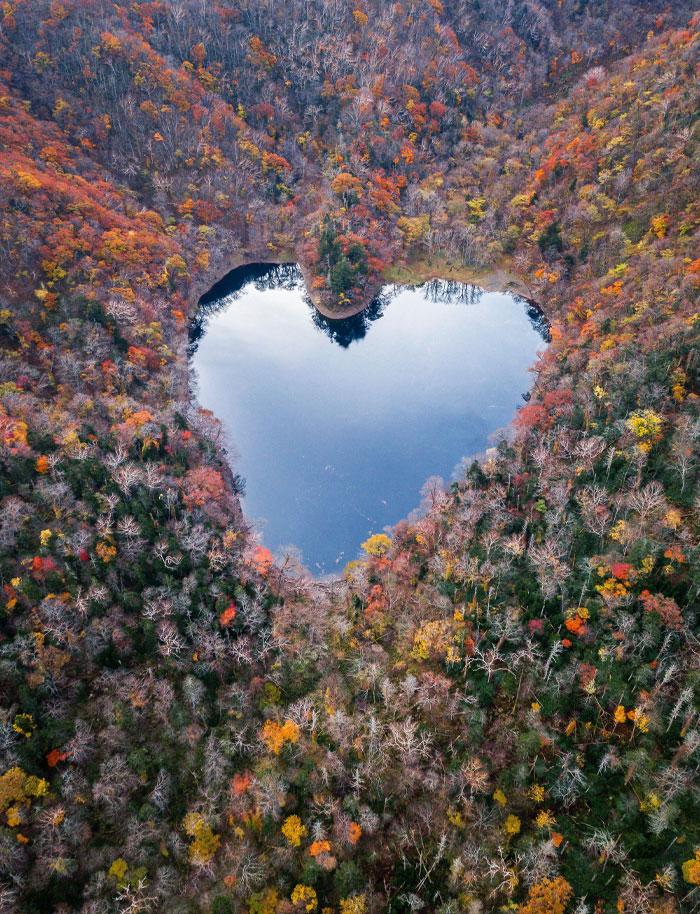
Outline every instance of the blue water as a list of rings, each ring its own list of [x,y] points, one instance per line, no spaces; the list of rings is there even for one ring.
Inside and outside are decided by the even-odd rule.
[[[307,299],[298,268],[254,265],[233,272],[203,297],[199,323],[194,327],[192,363],[198,379],[198,401],[222,420],[230,436],[232,469],[246,479],[244,511],[260,528],[263,544],[274,552],[292,545],[301,551],[305,565],[315,574],[340,572],[346,562],[356,557],[362,540],[407,516],[421,502],[420,490],[428,477],[438,475],[449,481],[461,461],[487,449],[491,434],[508,424],[531,383],[528,368],[545,344],[546,326],[540,314],[524,301],[506,294],[488,293],[462,284],[434,281],[419,287],[388,287],[366,312],[346,321],[328,321],[320,316]]]

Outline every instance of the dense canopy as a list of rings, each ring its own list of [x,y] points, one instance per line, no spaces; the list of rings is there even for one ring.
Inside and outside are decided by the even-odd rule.
[[[699,397],[700,269],[700,16],[686,0],[357,0],[158,0],[118,4],[100,0],[6,0],[0,13],[0,908],[15,914],[374,912],[680,914],[700,907]],[[334,314],[362,307],[383,279],[491,277],[527,290],[548,315],[552,336],[509,435],[453,486],[427,485],[423,514],[367,541],[340,581],[320,585],[292,561],[268,554],[248,528],[216,418],[193,403],[188,379],[187,334],[201,294],[235,263],[298,260],[317,305]]]

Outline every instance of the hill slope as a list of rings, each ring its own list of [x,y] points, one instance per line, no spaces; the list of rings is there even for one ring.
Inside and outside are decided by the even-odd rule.
[[[698,905],[698,502],[699,80],[700,21],[685,4],[402,4],[167,4],[20,3],[3,7],[0,103],[1,224],[0,541],[2,545],[0,835],[2,908],[11,911],[321,911],[692,911]],[[552,324],[552,341],[537,366],[531,400],[516,416],[514,436],[456,486],[429,493],[423,517],[369,543],[340,583],[320,587],[300,569],[274,562],[247,530],[215,419],[190,403],[185,344],[198,293],[230,264],[263,254],[299,257],[316,293],[331,307],[364,302],[390,262],[413,270],[505,266],[533,287]]]

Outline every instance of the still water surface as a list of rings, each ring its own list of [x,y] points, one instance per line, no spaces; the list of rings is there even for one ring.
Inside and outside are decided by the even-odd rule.
[[[399,521],[420,503],[420,489],[428,477],[438,475],[449,480],[461,459],[485,451],[491,434],[508,424],[530,383],[528,369],[547,338],[546,321],[526,302],[508,294],[488,293],[464,284],[433,281],[418,287],[387,287],[365,312],[347,320],[329,320],[320,315],[307,299],[301,274],[296,266],[255,265],[234,271],[202,298],[199,319],[192,329],[192,361],[198,380],[198,400],[225,423],[233,446],[232,467],[246,479],[245,512],[260,525],[263,542],[272,552],[291,544],[301,550],[305,564],[313,573],[335,573],[357,554],[359,545],[367,536]]]

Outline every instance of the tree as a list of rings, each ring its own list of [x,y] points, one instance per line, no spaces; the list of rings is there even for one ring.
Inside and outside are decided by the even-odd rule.
[[[552,880],[544,878],[529,889],[527,901],[519,906],[517,914],[564,914],[568,902],[572,894],[572,889],[569,883],[562,877],[557,877]]]

